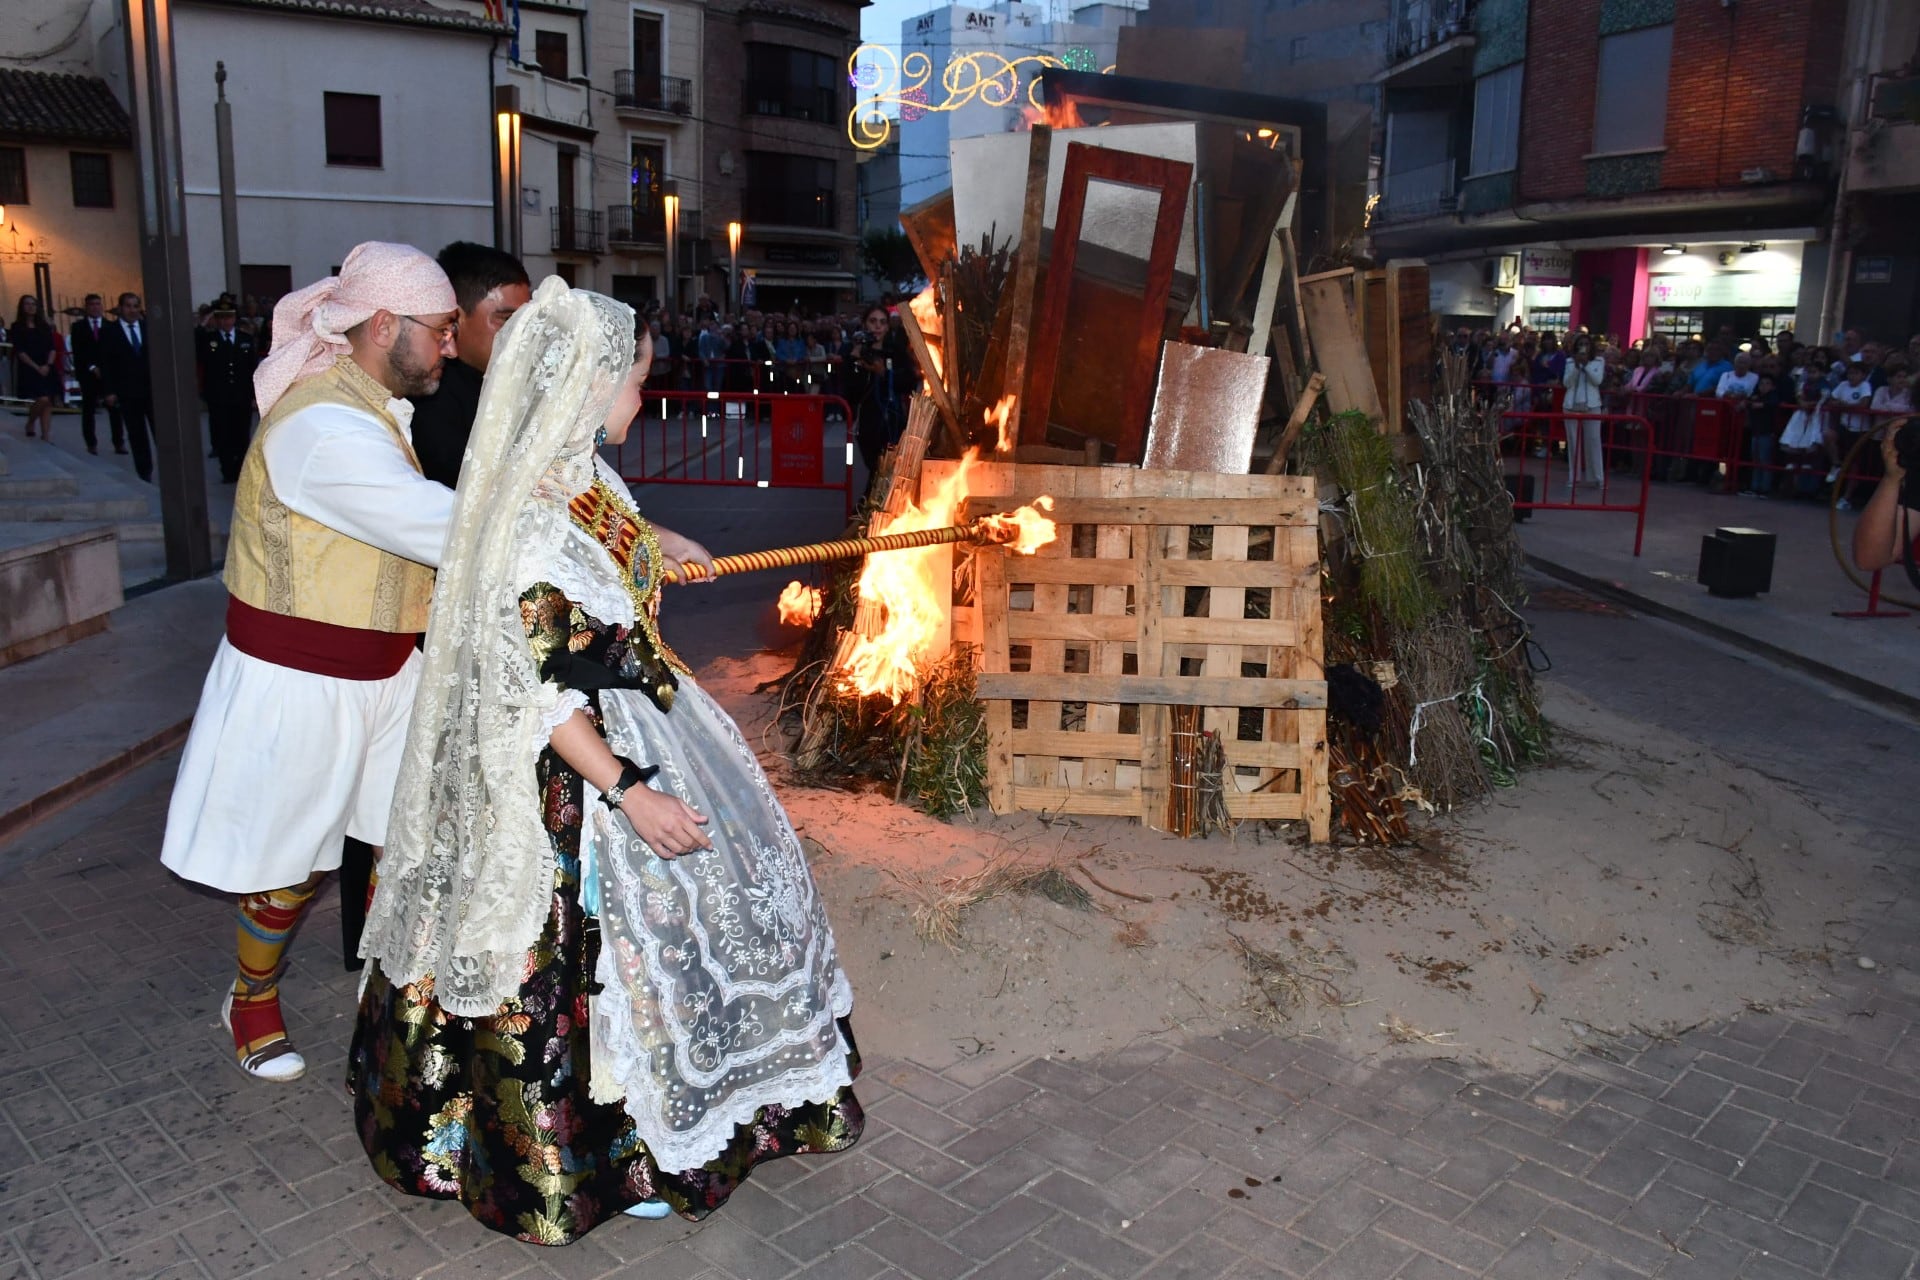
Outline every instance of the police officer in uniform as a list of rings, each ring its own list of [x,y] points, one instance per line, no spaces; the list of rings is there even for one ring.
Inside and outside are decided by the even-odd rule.
[[[196,340],[202,395],[208,411],[211,443],[219,464],[223,483],[235,484],[251,436],[254,405],[253,377],[259,357],[254,336],[237,327],[237,305],[232,294],[226,293],[213,305],[212,328],[200,330]]]

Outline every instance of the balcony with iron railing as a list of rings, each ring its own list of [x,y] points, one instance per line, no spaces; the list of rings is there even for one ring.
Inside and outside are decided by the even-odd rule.
[[[1431,87],[1471,82],[1476,39],[1474,23],[1476,0],[1397,0],[1386,68],[1374,82],[1399,88]]]
[[[605,222],[608,247],[616,253],[664,253],[666,246],[665,210],[638,208],[628,205],[615,205],[607,209]],[[696,273],[705,269],[711,258],[711,246],[705,242],[701,211],[683,209],[679,213],[678,240],[682,274]]]
[[[1402,223],[1454,212],[1458,204],[1457,165],[1453,159],[1442,161],[1389,174],[1386,180],[1386,188],[1373,212],[1372,223],[1377,226],[1395,223]]]
[[[1884,72],[1871,76],[1865,127],[1854,132],[1855,143],[1847,149],[1847,186],[1852,191],[1910,191],[1920,186],[1920,126],[1920,91],[1920,74]]]
[[[614,71],[614,107],[618,112],[689,117],[693,112],[691,79],[631,69]]]
[[[551,208],[551,252],[558,254],[574,254],[597,255],[603,251],[603,216],[598,210],[563,206]]]

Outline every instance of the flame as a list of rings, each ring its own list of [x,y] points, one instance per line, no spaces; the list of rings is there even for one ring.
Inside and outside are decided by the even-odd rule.
[[[883,694],[897,703],[919,686],[921,670],[940,656],[949,616],[952,584],[941,549],[935,546],[867,556],[858,585],[859,598],[884,613],[884,625],[876,635],[857,635],[839,673],[844,686],[862,695]],[[978,449],[969,449],[957,468],[917,503],[910,501],[897,519],[870,528],[870,537],[953,525],[967,493],[966,475],[978,458]]]
[[[929,356],[933,365],[933,377],[944,384],[943,359],[941,340],[943,336],[937,294],[935,285],[930,284],[910,301],[909,308],[922,333],[926,337]]]
[[[1011,413],[1018,403],[1018,396],[1010,394],[1001,398],[996,405],[985,411],[985,422],[996,427],[997,437],[996,452],[1003,455],[1013,453],[1014,443],[1009,434]]]
[[[797,580],[790,582],[780,595],[778,602],[779,619],[782,624],[807,626],[811,624],[818,615],[821,605],[821,590],[816,587],[808,587]]]
[[[1003,543],[1011,553],[1026,555],[1034,554],[1038,549],[1055,541],[1057,536],[1057,523],[1046,516],[1054,507],[1054,499],[1048,495],[1041,495],[1031,504],[1002,515],[982,517],[982,523],[992,530],[992,540]]]
[[[1060,103],[1051,103],[1023,108],[1024,124],[1029,130],[1037,124],[1045,124],[1055,129],[1078,128],[1087,127],[1076,102],[1070,100]]]

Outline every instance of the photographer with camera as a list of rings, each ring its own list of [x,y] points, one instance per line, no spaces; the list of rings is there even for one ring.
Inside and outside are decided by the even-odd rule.
[[[1873,571],[1901,562],[1916,587],[1920,587],[1920,567],[1916,566],[1914,541],[1920,530],[1920,418],[1897,419],[1887,425],[1881,444],[1885,472],[1862,513],[1853,535],[1852,556],[1859,569]]]

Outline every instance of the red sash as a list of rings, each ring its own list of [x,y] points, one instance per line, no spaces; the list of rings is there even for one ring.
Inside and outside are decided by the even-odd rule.
[[[304,672],[346,680],[369,681],[386,679],[398,673],[415,647],[416,633],[392,633],[349,627],[269,613],[230,596],[226,624],[228,639],[235,649],[257,659]]]

